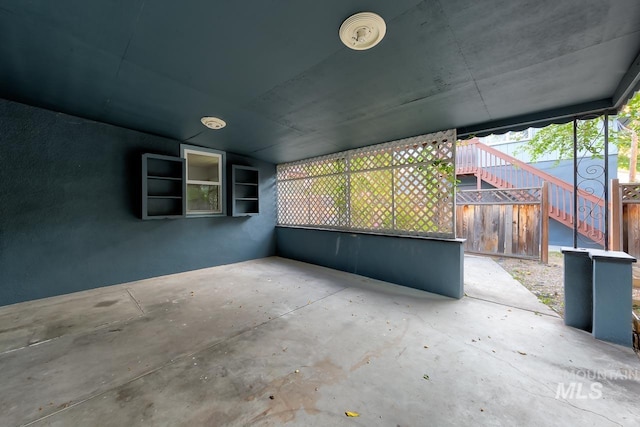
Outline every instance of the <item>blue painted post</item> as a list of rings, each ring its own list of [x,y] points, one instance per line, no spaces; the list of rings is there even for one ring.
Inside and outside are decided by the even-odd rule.
[[[593,263],[593,326],[592,333],[595,338],[626,346],[632,346],[632,263],[637,262],[635,258],[623,252],[615,251],[590,250],[589,255]]]
[[[565,315],[564,320],[566,325],[590,332],[592,331],[593,311],[593,274],[592,261],[589,255],[589,250],[585,249],[562,248],[562,252],[564,256],[564,293]]]

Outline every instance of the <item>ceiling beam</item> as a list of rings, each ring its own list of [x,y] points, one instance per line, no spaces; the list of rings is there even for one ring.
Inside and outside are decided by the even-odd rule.
[[[614,108],[617,110],[621,108],[634,94],[634,93],[640,89],[640,53],[639,53],[621,80],[612,98]]]

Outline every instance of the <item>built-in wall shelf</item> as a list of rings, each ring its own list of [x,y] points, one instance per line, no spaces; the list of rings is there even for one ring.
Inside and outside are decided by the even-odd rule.
[[[251,216],[259,214],[259,172],[257,168],[237,165],[232,165],[232,186],[231,209],[231,215],[235,217],[242,216]]]
[[[173,177],[153,176],[148,176],[147,178],[151,179],[168,180],[182,181],[184,179],[180,178]]]
[[[182,218],[185,214],[185,174],[184,159],[175,157],[147,153],[142,155],[142,219]]]

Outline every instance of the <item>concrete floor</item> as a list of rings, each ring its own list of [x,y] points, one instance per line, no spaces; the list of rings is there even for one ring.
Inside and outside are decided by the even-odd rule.
[[[455,300],[354,275],[284,259],[269,258],[147,280],[0,308],[0,425],[72,426],[281,425],[321,426],[530,425],[639,425],[640,363],[633,351],[595,340],[587,333],[563,326],[562,321],[488,258],[466,257],[466,298]],[[557,397],[558,384],[581,383],[581,392]],[[361,413],[358,418],[346,418],[345,410]]]

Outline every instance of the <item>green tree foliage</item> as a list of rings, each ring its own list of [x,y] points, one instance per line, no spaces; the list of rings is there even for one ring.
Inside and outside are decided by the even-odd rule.
[[[545,154],[554,153],[558,154],[558,160],[571,159],[573,155],[573,122],[559,125],[550,125],[538,131],[532,140],[521,148],[516,154],[524,152],[530,155],[533,162],[537,161]],[[619,153],[618,162],[621,167],[629,167],[629,154],[633,133],[640,134],[640,91],[621,110],[616,117],[610,117],[609,128],[609,141],[618,147]],[[582,120],[578,121],[577,143],[580,152],[589,154],[594,157],[601,157],[603,153],[603,116],[588,120]]]
[[[640,92],[637,92],[633,98],[622,108],[618,115],[618,125],[619,131],[614,133],[616,140],[615,142],[619,150],[618,162],[621,167],[628,168],[630,159],[629,157],[632,140],[635,138],[637,143],[638,136],[640,133]]]
[[[357,228],[393,229],[392,196],[393,192],[392,187],[391,170],[378,170],[351,174],[351,192],[350,196],[351,208],[351,224]]]

